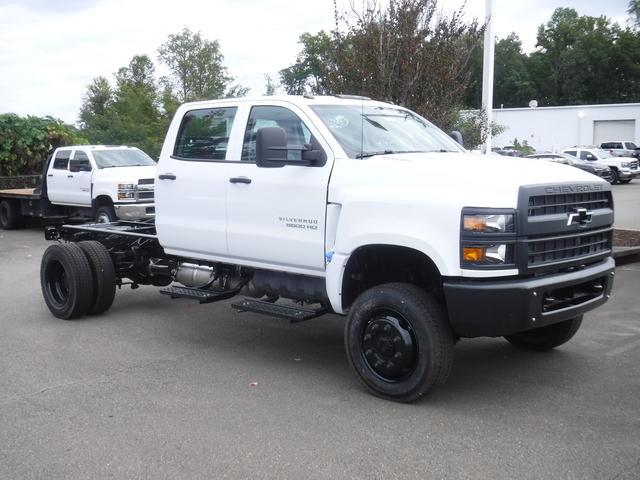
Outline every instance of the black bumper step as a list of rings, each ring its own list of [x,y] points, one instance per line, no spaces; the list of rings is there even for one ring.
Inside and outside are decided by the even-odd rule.
[[[184,298],[197,300],[201,303],[209,303],[230,298],[238,292],[234,291],[223,291],[207,290],[181,286],[171,286],[160,289],[160,294],[168,295],[172,298]]]
[[[287,306],[261,300],[249,299],[245,299],[230,306],[240,312],[253,312],[286,319],[290,319],[291,323],[296,323],[312,319],[322,315],[327,312],[326,308],[322,307],[315,309],[304,308],[295,306]]]

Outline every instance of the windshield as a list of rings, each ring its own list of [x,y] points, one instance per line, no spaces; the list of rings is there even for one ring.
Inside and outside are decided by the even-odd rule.
[[[316,105],[311,107],[331,132],[347,154],[349,158],[364,158],[380,154],[426,152],[460,152],[464,151],[455,141],[431,124],[412,112],[392,106],[328,105]]]
[[[626,148],[629,149],[636,149],[638,148],[635,143],[631,142],[625,142]]]
[[[611,158],[614,156],[610,154],[610,153],[604,150],[600,149],[594,149],[592,152],[594,153],[596,157],[600,159]]]
[[[92,152],[97,165],[100,169],[105,168],[139,166],[155,166],[156,164],[150,157],[140,150],[132,149],[116,149],[112,150],[95,150]]]

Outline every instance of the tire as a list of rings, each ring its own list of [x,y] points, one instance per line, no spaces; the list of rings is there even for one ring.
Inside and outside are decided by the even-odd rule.
[[[374,394],[386,399],[407,403],[417,400],[436,386],[445,382],[451,371],[454,354],[454,340],[444,308],[431,295],[415,286],[402,283],[389,283],[372,288],[362,293],[353,304],[345,327],[345,348],[350,364],[366,387]]]
[[[41,281],[41,286],[45,302],[53,315],[62,319],[74,319],[88,313],[93,301],[94,285],[90,264],[82,249],[77,244],[54,244],[47,248],[42,258],[40,275]]]
[[[612,179],[611,184],[614,185],[618,183],[619,183],[619,177],[618,172],[617,170],[612,168],[611,170],[612,174]]]
[[[619,180],[619,183],[622,184],[627,184],[631,182],[631,179],[626,179],[624,180]]]
[[[96,223],[109,223],[117,221],[117,217],[115,213],[114,207],[111,205],[104,205],[99,207],[96,211]]]
[[[89,263],[94,284],[94,291],[91,305],[87,313],[90,315],[96,315],[106,312],[111,306],[115,298],[116,286],[116,282],[115,269],[110,255],[105,247],[100,243],[96,241],[82,241],[77,244],[83,251]]]
[[[2,200],[0,203],[0,226],[2,229],[9,230],[19,228],[23,223],[23,218],[19,210],[17,202],[13,202],[9,200]]]
[[[583,317],[579,316],[562,322],[531,330],[503,337],[516,347],[530,350],[545,351],[550,350],[567,342],[576,334],[581,325]]]

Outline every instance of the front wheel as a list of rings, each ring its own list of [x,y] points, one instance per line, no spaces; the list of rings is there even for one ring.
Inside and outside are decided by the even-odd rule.
[[[614,185],[618,183],[619,181],[619,175],[617,170],[612,168],[611,170],[612,176],[611,184]]]
[[[111,223],[116,221],[117,219],[113,206],[109,205],[104,205],[99,207],[96,211],[96,223]]]
[[[510,335],[505,336],[505,339],[515,346],[519,348],[542,351],[550,350],[567,342],[576,334],[582,323],[582,315],[578,317],[554,324]]]
[[[366,387],[374,394],[387,399],[402,402],[411,402],[417,400],[438,384],[444,383],[450,374],[454,353],[454,342],[445,311],[433,296],[413,285],[400,283],[391,283],[372,288],[361,294],[352,305],[345,329],[345,347],[350,364]]]

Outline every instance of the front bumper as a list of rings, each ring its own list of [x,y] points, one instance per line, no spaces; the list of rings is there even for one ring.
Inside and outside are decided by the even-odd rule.
[[[632,169],[625,169],[621,168],[618,172],[619,172],[619,178],[624,180],[625,179],[632,179],[636,178],[640,176],[640,169],[630,170]]]
[[[444,290],[451,326],[456,334],[463,337],[496,336],[506,335],[541,327],[576,317],[605,303],[609,298],[613,284],[615,263],[612,257],[580,270],[523,279],[482,281],[478,280],[452,279],[444,281]]]
[[[120,220],[138,220],[155,216],[155,207],[154,203],[127,203],[125,204],[114,204],[114,207],[116,215]]]

